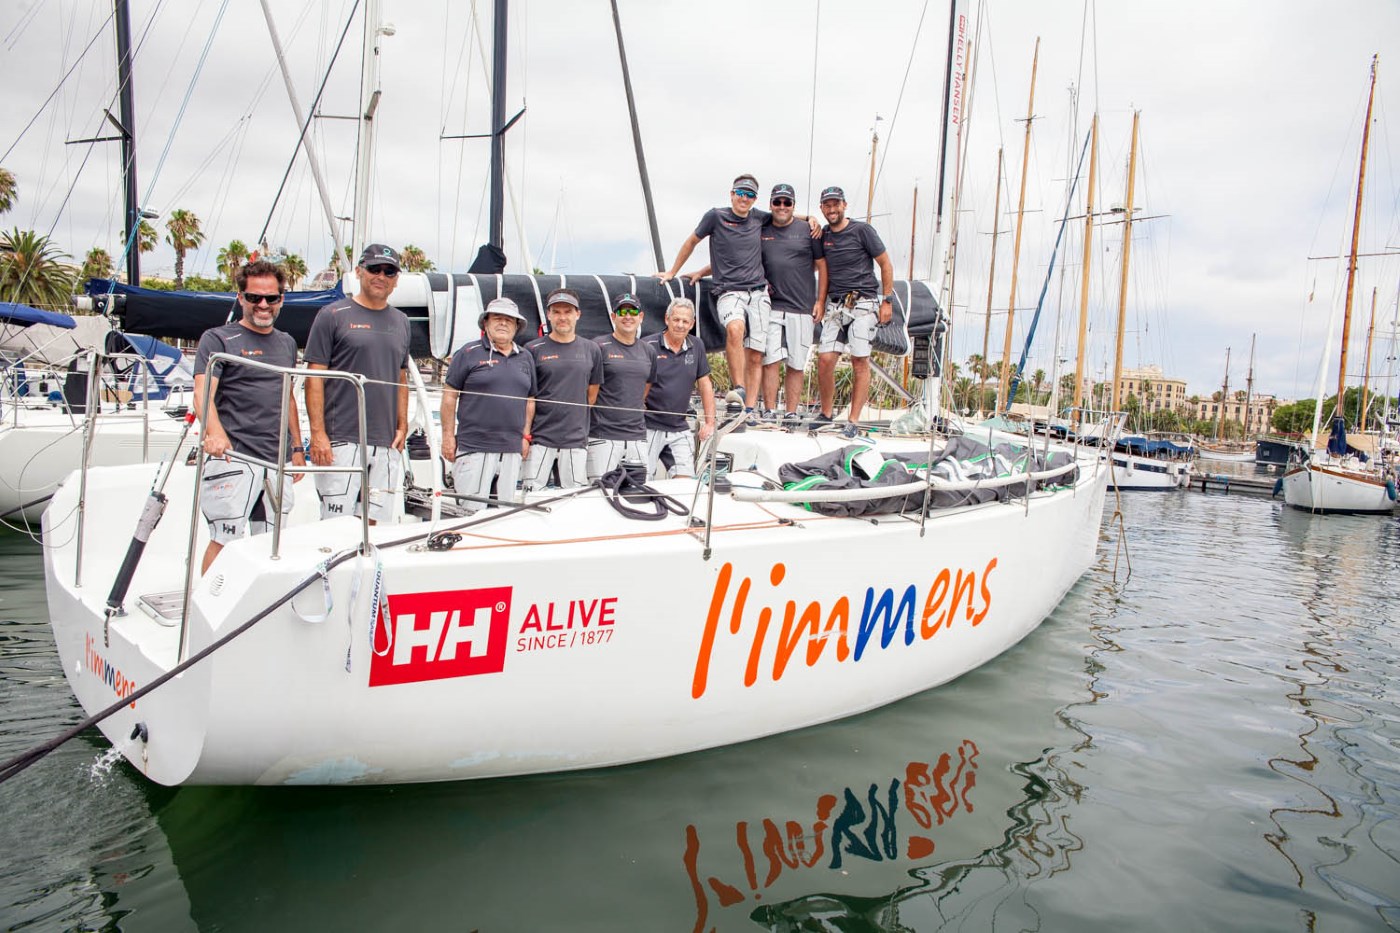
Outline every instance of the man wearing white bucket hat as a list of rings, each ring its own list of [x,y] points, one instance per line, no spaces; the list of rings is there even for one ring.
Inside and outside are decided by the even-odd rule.
[[[530,445],[525,433],[527,403],[536,393],[535,357],[518,346],[514,338],[526,320],[513,301],[501,297],[489,302],[478,321],[483,337],[458,349],[451,359],[441,401],[442,455],[451,463],[455,492],[466,497],[460,504],[469,513],[482,509],[489,498],[502,502],[514,502],[523,458]]]

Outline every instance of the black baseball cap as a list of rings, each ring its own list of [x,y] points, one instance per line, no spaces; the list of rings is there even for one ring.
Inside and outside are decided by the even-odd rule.
[[[400,269],[400,258],[398,252],[391,247],[383,244],[370,244],[364,250],[359,261],[360,267],[372,264],[383,264],[390,265],[396,269]]]
[[[780,183],[773,186],[770,196],[770,201],[779,197],[787,197],[796,200],[794,186],[784,183]]]
[[[830,200],[839,200],[844,202],[846,200],[843,189],[838,186],[830,186],[822,190],[819,201],[824,202]]]
[[[625,307],[629,307],[639,310],[644,310],[643,305],[636,297],[629,293],[625,293],[614,302],[613,311],[617,311]]]

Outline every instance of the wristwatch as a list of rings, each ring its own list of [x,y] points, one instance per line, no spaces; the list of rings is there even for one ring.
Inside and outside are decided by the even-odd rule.
[[[892,292],[881,297],[881,303],[892,303],[895,297],[894,293]]]

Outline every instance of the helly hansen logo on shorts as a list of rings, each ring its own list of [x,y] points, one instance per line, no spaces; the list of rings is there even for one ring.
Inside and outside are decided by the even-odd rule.
[[[372,687],[501,672],[503,668],[509,629],[512,587],[495,587],[478,589],[388,596],[388,619],[384,622],[393,632],[392,648],[382,656],[373,653],[368,684]]]

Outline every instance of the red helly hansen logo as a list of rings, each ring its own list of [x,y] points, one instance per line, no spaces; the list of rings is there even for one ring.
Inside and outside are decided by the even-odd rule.
[[[370,687],[500,672],[503,668],[508,637],[512,591],[511,586],[454,591],[393,595],[387,599],[393,636],[392,648],[384,655],[373,654],[369,680]]]

